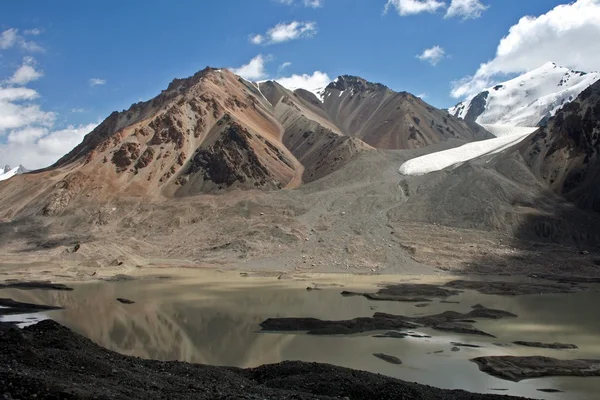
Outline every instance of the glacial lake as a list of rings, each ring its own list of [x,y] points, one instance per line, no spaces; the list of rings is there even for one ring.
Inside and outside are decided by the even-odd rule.
[[[459,304],[447,304],[435,299],[426,307],[415,307],[415,303],[372,301],[362,297],[345,297],[339,294],[343,290],[377,291],[376,282],[424,282],[442,278],[376,277],[367,278],[335,276],[280,280],[275,277],[243,277],[238,273],[188,272],[180,275],[175,273],[168,279],[141,279],[128,281],[69,284],[74,291],[57,291],[0,289],[0,297],[26,302],[63,306],[64,310],[25,315],[4,316],[0,319],[31,323],[40,319],[51,318],[111,350],[124,354],[145,358],[248,368],[288,360],[314,361],[363,370],[442,388],[511,395],[542,399],[565,399],[596,400],[600,391],[600,378],[553,377],[512,382],[496,378],[481,372],[471,358],[494,355],[536,355],[567,359],[600,359],[600,320],[597,307],[600,297],[597,289],[571,294],[508,296],[485,295],[469,290],[446,299]],[[271,333],[261,331],[259,324],[270,317],[310,317],[335,320],[371,316],[376,312],[414,316],[434,314],[449,310],[468,313],[477,304],[518,314],[517,318],[477,321],[474,326],[497,337],[495,338],[440,332],[427,328],[410,331],[430,338],[374,338],[375,332],[352,335],[316,336],[303,333]],[[510,344],[517,340],[528,341],[573,343],[580,347],[576,350],[558,350],[529,348]],[[394,365],[375,357],[373,353],[384,353],[400,358],[404,364]],[[460,347],[460,351],[452,351],[453,342],[477,345],[481,348]],[[563,393],[543,393],[537,389],[557,389]],[[135,304],[121,304],[116,298],[131,299]],[[305,290],[316,283],[320,290]]]

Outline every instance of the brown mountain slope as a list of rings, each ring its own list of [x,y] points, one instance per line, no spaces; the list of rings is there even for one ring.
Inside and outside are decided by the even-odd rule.
[[[370,83],[360,78],[342,76],[324,90],[323,103],[313,94],[301,89],[291,92],[275,82],[251,83],[226,70],[206,68],[188,79],[176,79],[157,98],[132,105],[129,110],[113,113],[93,131],[84,138],[83,142],[49,168],[24,177],[18,177],[0,186],[0,202],[9,206],[1,215],[9,217],[26,210],[47,215],[60,213],[75,202],[106,202],[124,195],[159,199],[164,197],[181,196],[216,192],[226,189],[256,189],[269,190],[294,187],[322,178],[344,166],[358,153],[379,148],[405,149],[422,147],[452,138],[470,141],[489,136],[482,128],[473,128],[407,93],[395,93],[383,85]]]
[[[292,92],[275,82],[270,81],[259,84],[260,89],[267,100],[271,103],[274,115],[281,124],[284,130],[282,142],[304,166],[303,182],[310,182],[321,178],[347,164],[355,153],[372,148],[359,139],[344,135],[340,131],[328,118],[324,110],[306,100],[306,94],[311,94],[303,90]]]
[[[448,139],[455,138],[470,141],[491,138],[491,134],[477,125],[470,125],[450,115],[445,111],[434,108],[418,98],[406,92],[398,93],[380,84],[368,82],[361,78],[350,76],[342,76],[329,85],[322,94],[323,100],[322,106],[331,120],[347,135],[357,137],[376,148],[399,149],[421,148]]]
[[[590,209],[600,213],[600,82],[597,82],[579,95],[577,99],[563,107],[549,122],[521,146],[521,152],[527,163],[537,177],[548,183],[553,190],[585,209]]]

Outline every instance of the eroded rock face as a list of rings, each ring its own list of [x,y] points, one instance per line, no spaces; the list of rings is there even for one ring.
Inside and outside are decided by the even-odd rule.
[[[249,188],[272,189],[280,188],[283,184],[277,181],[273,174],[259,158],[255,148],[259,143],[263,143],[265,148],[279,150],[273,146],[261,141],[246,129],[236,122],[229,122],[227,126],[217,140],[211,146],[198,148],[186,171],[186,175],[201,174],[205,182],[212,182],[219,188],[227,188],[236,185]],[[277,157],[284,157],[279,153]]]
[[[600,176],[600,80],[580,94],[575,100],[565,106],[541,128],[539,132],[524,144],[521,151],[527,163],[538,177],[549,184],[552,189],[575,203],[582,208],[600,212],[600,190],[597,183]]]
[[[140,144],[138,143],[128,142],[130,143],[125,143],[113,154],[112,161],[115,165],[118,172],[126,170],[132,164],[139,158],[140,154]]]

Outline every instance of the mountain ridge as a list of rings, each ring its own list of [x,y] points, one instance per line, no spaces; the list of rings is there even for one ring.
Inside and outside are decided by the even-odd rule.
[[[577,71],[548,62],[538,68],[484,90],[478,94],[465,101],[459,103],[448,110],[450,114],[469,121],[481,124],[495,124],[526,127],[538,126],[542,125],[562,107],[574,99],[584,90],[592,84],[600,79],[600,73]]]

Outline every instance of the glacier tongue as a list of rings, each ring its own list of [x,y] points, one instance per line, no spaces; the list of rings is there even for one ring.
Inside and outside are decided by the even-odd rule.
[[[482,156],[496,154],[522,141],[529,135],[539,128],[533,127],[518,127],[503,125],[483,125],[488,131],[496,136],[496,138],[480,141],[468,143],[462,146],[429,154],[409,160],[400,167],[399,172],[404,175],[422,175],[450,167],[459,165],[465,162]]]

